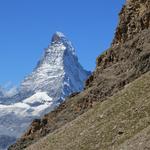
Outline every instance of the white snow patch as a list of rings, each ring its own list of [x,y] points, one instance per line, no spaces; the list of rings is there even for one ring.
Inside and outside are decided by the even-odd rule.
[[[47,103],[48,101],[48,103],[52,102],[52,98],[47,95],[47,92],[37,92],[37,93],[28,98],[22,101],[24,102],[22,103],[33,104],[37,102],[43,103]]]

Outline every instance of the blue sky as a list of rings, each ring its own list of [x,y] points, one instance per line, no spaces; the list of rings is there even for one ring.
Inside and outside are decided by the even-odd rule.
[[[76,49],[79,60],[83,67],[89,70],[94,70],[95,66],[96,57],[109,47],[111,42],[114,35],[115,29],[118,22],[118,14],[122,6],[125,2],[125,0],[58,0],[0,0],[0,71],[0,85],[3,85],[9,81],[13,83],[18,85],[23,78],[31,72],[40,58],[43,53],[43,49],[47,47],[51,39],[52,34],[56,31],[60,31],[64,33],[72,42]]]

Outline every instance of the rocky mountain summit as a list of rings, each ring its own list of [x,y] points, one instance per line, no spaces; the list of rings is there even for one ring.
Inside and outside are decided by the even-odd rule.
[[[150,0],[128,0],[125,5],[121,11],[119,24],[116,30],[116,33],[112,43],[111,47],[102,54],[97,58],[97,65],[95,70],[86,82],[86,86],[84,91],[78,94],[70,96],[69,98],[56,109],[50,113],[46,114],[43,118],[33,121],[29,128],[23,136],[13,145],[8,150],[18,150],[23,149],[36,142],[38,143],[40,139],[48,134],[53,135],[59,132],[59,134],[68,137],[72,137],[71,132],[67,132],[68,130],[68,126],[72,128],[70,124],[74,124],[77,120],[82,124],[82,119],[80,119],[80,116],[91,108],[95,108],[96,104],[100,106],[94,111],[99,112],[99,109],[105,112],[107,112],[107,119],[100,116],[102,114],[96,114],[100,117],[92,120],[91,119],[91,124],[93,124],[97,121],[101,122],[100,126],[101,125],[105,124],[105,120],[108,119],[108,128],[110,132],[106,133],[104,129],[98,138],[102,141],[98,146],[98,144],[92,149],[99,149],[103,147],[108,150],[108,141],[110,138],[112,143],[110,143],[109,148],[113,146],[113,143],[117,143],[119,138],[125,132],[122,129],[123,119],[126,116],[121,116],[122,118],[117,134],[112,131],[109,129],[116,130],[116,126],[111,126],[110,122],[113,122],[113,125],[115,124],[112,119],[116,120],[118,114],[122,114],[118,110],[124,109],[123,103],[127,102],[125,101],[121,102],[121,99],[127,97],[132,99],[134,104],[136,99],[136,96],[133,101],[134,95],[138,95],[136,93],[128,92],[131,94],[126,95],[128,85],[133,82],[144,74],[150,71],[150,28],[149,24],[150,20]],[[112,96],[119,92],[120,92],[119,101],[120,102],[116,101],[114,105],[110,102],[111,104],[109,108],[103,108],[103,104],[107,106],[107,102],[105,104],[104,102],[115,98],[107,98]],[[140,80],[140,86],[137,82],[133,89],[132,86],[129,89],[139,93],[141,91],[143,82],[146,86],[143,88],[149,92],[149,88],[147,88],[146,81]],[[82,138],[75,137],[76,144],[80,147],[81,146],[86,149],[86,144],[82,143],[84,138],[83,137],[84,133],[78,134],[76,128],[80,127],[78,126],[73,130]],[[59,141],[65,145],[62,138],[57,137],[59,136],[52,136],[48,142],[55,147]],[[94,138],[99,132],[94,130],[92,125],[91,125],[88,131],[92,128],[94,132],[88,135],[87,134],[85,139],[91,135],[92,139],[86,143],[95,142]],[[127,115],[130,123],[131,121],[133,126],[130,126],[135,134],[134,130],[136,127],[136,122],[139,120],[134,121],[133,118]],[[130,102],[126,109],[127,110],[126,114],[130,114],[129,110],[135,109],[134,107],[130,109]],[[124,89],[126,88],[124,96],[120,91]],[[91,116],[84,121],[88,123]],[[138,97],[139,103],[143,97]],[[70,145],[65,149],[69,148],[75,148]],[[147,96],[144,102],[150,98]],[[117,110],[113,112],[114,108],[118,108]],[[115,115],[111,119],[111,114]],[[143,116],[141,111],[139,114]],[[55,141],[55,137],[59,138]],[[119,98],[116,96],[115,100]],[[149,77],[145,78],[149,80]],[[127,101],[131,101],[128,98]],[[131,134],[129,132],[125,134]],[[137,92],[137,87],[139,89]],[[141,109],[138,110],[142,111]],[[128,125],[129,123],[125,124]]]
[[[63,33],[57,32],[53,35],[51,43],[48,47],[49,48],[45,49],[44,55],[37,65],[33,72],[28,76],[25,79],[21,84],[19,91],[21,96],[22,94],[23,98],[23,99],[38,92],[47,92],[48,96],[49,96],[55,101],[63,101],[65,97],[71,94],[71,93],[78,92],[82,90],[84,86],[84,82],[90,74],[90,72],[85,71],[79,63],[78,60],[77,56],[76,56],[74,47],[73,47],[71,42],[67,39]]]
[[[90,74],[90,72],[84,70],[82,66],[79,64],[78,59],[75,53],[75,50],[71,42],[67,39],[63,33],[57,32],[53,35],[50,45],[45,50],[44,55],[38,63],[36,67],[30,75],[29,75],[22,81],[20,86],[17,91],[14,91],[16,94],[11,96],[12,90],[7,92],[4,91],[2,87],[0,90],[0,149],[5,149],[11,144],[18,138],[22,135],[34,118],[38,118],[51,111],[58,106],[64,101],[66,97],[73,93],[76,93],[84,89],[85,80],[86,80]]]

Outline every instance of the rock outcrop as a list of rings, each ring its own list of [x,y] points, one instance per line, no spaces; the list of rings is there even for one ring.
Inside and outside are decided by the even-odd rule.
[[[91,108],[95,103],[104,101],[108,97],[113,95],[126,86],[126,85],[150,70],[150,31],[149,20],[150,12],[150,0],[128,0],[125,5],[121,11],[120,15],[120,19],[112,45],[110,48],[97,58],[97,64],[96,69],[86,82],[86,86],[84,91],[72,97],[70,97],[54,111],[46,115],[39,121],[41,125],[42,119],[46,120],[46,124],[35,129],[31,123],[31,125],[26,133],[18,140],[16,144],[12,145],[8,150],[17,150],[22,149],[33,143],[49,133],[50,133],[61,127],[67,123],[73,120]]]
[[[113,41],[113,45],[125,43],[127,41],[133,38],[137,33],[141,33],[144,30],[149,28],[150,26],[150,1],[148,0],[127,0],[126,4],[122,9],[119,15],[120,17],[119,26],[117,28],[115,37]]]

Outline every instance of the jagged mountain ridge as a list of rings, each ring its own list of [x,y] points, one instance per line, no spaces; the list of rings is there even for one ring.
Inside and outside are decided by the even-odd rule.
[[[149,16],[150,15],[149,11],[150,1],[148,0],[132,0],[127,2],[123,9],[124,10],[128,10],[130,7],[130,13],[126,13],[126,11],[121,11],[120,20],[119,25],[118,25],[113,43],[111,47],[101,55],[97,59],[97,64],[96,69],[86,82],[86,87],[84,91],[77,95],[71,97],[62,104],[54,111],[50,113],[45,115],[44,117],[39,120],[35,120],[30,126],[28,130],[17,143],[11,146],[9,150],[17,150],[22,149],[33,143],[37,141],[41,138],[49,133],[51,133],[65,125],[67,126],[67,123],[73,120],[91,108],[95,103],[104,101],[108,97],[113,95],[117,92],[124,88],[128,83],[130,83],[142,75],[150,70],[150,26],[146,23],[146,26],[139,26],[137,31],[133,29],[130,36],[128,36],[130,30],[124,30],[121,23],[125,21],[123,15],[125,18],[129,18],[128,22],[125,22],[125,26],[130,26],[134,21],[135,25],[142,17],[140,12]],[[148,17],[146,17],[146,22],[150,22],[149,21]],[[47,120],[45,125],[41,124]],[[124,39],[124,35],[129,38]],[[133,17],[129,16],[133,13]],[[119,33],[117,32],[119,28]]]
[[[75,53],[75,50],[71,43],[63,34],[64,33],[57,32],[53,35],[51,43],[45,51],[43,58],[39,61],[37,66],[34,70],[31,75],[27,76],[23,82],[21,83],[21,87],[19,88],[21,95],[31,95],[39,91],[42,92],[42,91],[47,92],[50,97],[55,100],[63,99],[67,96],[74,92],[78,92],[82,90],[84,86],[83,80],[84,82],[89,74],[90,76],[90,72],[86,72],[79,63],[77,57]]]
[[[84,70],[82,66],[79,64],[78,59],[75,53],[75,50],[70,41],[60,32],[56,32],[53,36],[50,44],[47,49],[46,48],[42,59],[38,63],[36,67],[31,74],[24,79],[21,84],[16,94],[11,97],[10,94],[7,98],[7,94],[3,97],[4,94],[2,92],[2,96],[0,99],[0,139],[6,139],[0,141],[0,149],[5,149],[13,142],[18,138],[19,138],[29,125],[34,118],[38,118],[51,111],[66,99],[64,98],[70,95],[70,94],[75,93],[81,91],[84,87],[84,82],[90,74],[90,72]]]

